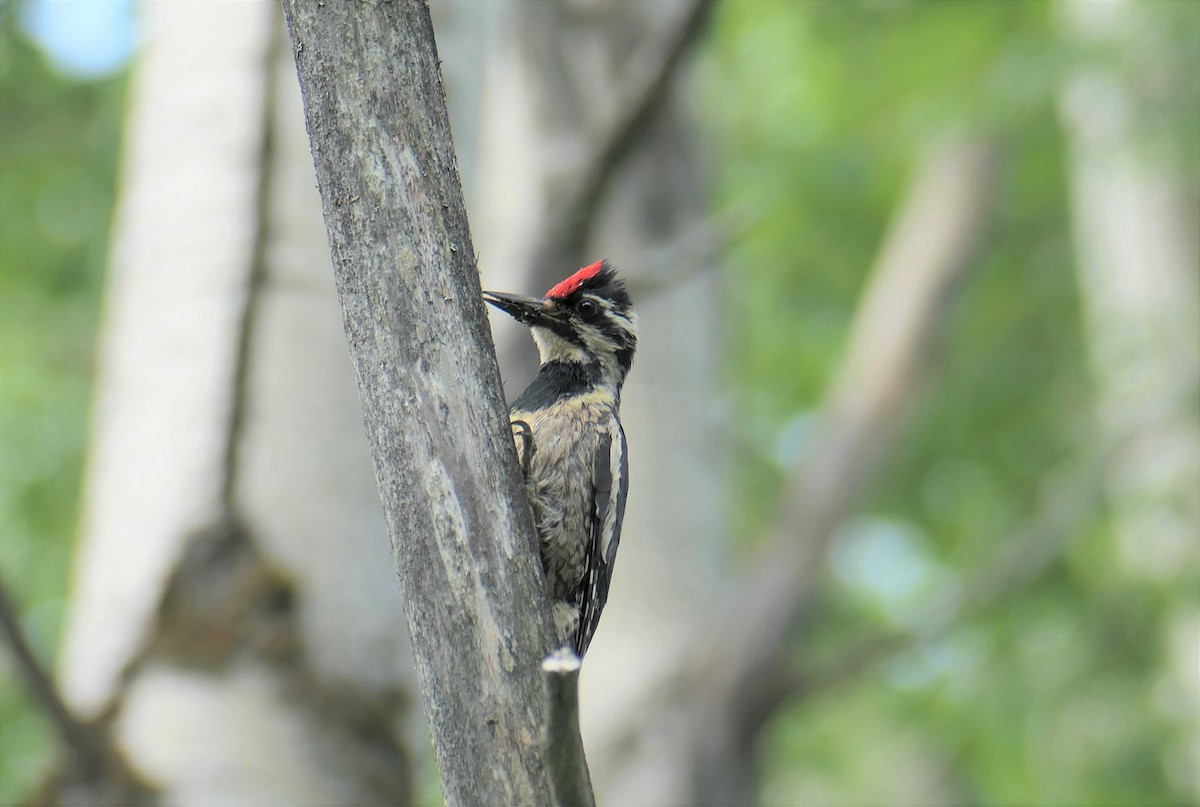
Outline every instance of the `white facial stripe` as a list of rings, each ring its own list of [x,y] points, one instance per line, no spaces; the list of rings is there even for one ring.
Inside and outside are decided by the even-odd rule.
[[[537,327],[533,327],[532,332],[542,363],[553,361],[576,362],[583,363],[588,360],[588,355],[583,347],[564,339],[548,329]]]
[[[636,344],[637,330],[637,317],[634,312],[621,310],[605,299],[588,294],[586,298],[594,301],[609,319],[607,325],[609,329],[616,326],[619,345],[613,345],[614,335],[606,332],[596,325],[577,318],[575,322],[582,345],[576,343],[557,334],[548,328],[534,327],[532,331],[542,364],[553,361],[581,363],[595,362],[599,364],[602,386],[614,392],[621,384],[625,371],[618,362],[618,351]]]

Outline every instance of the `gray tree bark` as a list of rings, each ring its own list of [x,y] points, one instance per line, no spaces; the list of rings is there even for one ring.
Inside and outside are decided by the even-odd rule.
[[[544,710],[538,663],[549,646],[548,612],[540,583],[531,517],[516,468],[498,372],[484,315],[428,9],[420,0],[361,6],[285,0],[345,325],[414,648],[417,671],[449,804],[510,803],[543,804],[552,800],[539,745]]]

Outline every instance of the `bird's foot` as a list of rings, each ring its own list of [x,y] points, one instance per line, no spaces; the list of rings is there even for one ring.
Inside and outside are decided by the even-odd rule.
[[[535,447],[532,429],[526,421],[520,419],[511,421],[511,426],[514,431],[513,435],[518,454],[519,464],[523,475],[528,476]]]

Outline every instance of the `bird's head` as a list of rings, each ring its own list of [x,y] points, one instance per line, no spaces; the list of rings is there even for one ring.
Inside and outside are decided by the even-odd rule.
[[[637,317],[632,307],[632,300],[623,282],[607,262],[599,261],[579,270],[554,286],[542,298],[484,291],[484,300],[530,327],[543,365],[552,362],[577,363],[597,368],[603,381],[618,390],[630,369],[637,342]]]

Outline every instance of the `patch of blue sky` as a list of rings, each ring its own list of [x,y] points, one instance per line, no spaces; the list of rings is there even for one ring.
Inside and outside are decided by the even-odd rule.
[[[133,0],[32,0],[21,8],[20,25],[30,39],[40,47],[57,70],[66,75],[83,79],[96,79],[110,75],[123,67],[131,58],[137,42],[137,23]]]

